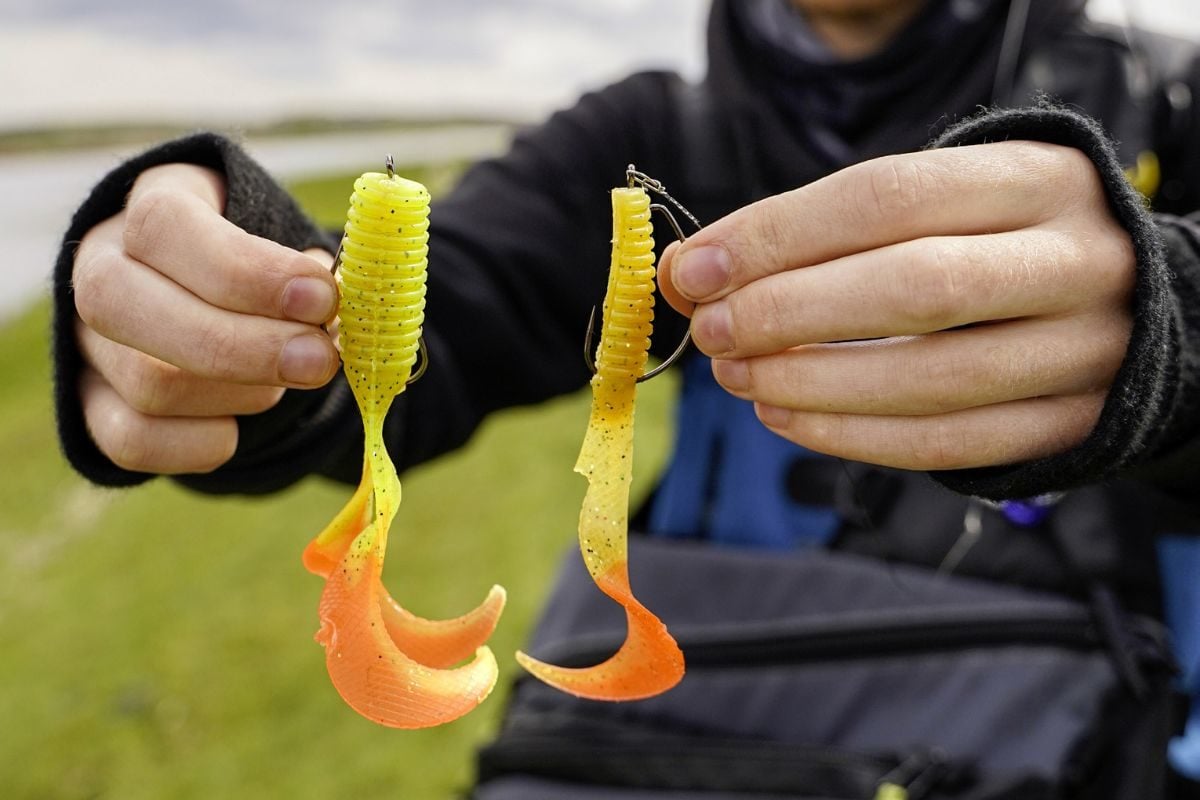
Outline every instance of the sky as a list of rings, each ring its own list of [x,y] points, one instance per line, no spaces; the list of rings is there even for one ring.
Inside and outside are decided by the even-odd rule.
[[[637,67],[668,67],[696,77],[701,73],[706,0],[361,0],[343,4],[317,0],[0,0],[0,130],[56,123],[162,120],[186,124],[252,123],[299,114],[404,116],[467,112],[531,119]],[[1126,4],[1146,26],[1200,36],[1200,0],[1092,0],[1095,14],[1119,19]]]
[[[374,0],[337,3],[319,0],[0,0],[0,128],[73,119],[232,117],[241,120],[317,111],[331,114],[396,116],[463,110],[522,117],[537,114],[585,89],[618,78],[634,65],[664,66],[698,73],[705,2],[698,0]]]

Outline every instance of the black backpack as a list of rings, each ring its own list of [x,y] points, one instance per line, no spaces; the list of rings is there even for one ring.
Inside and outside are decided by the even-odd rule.
[[[783,800],[1037,800],[1163,797],[1165,745],[1176,720],[1164,628],[1153,620],[1123,613],[1115,604],[1084,603],[1054,594],[823,550],[781,554],[648,539],[631,541],[631,578],[640,595],[668,624],[686,655],[688,672],[679,686],[656,698],[618,705],[572,698],[529,678],[517,681],[499,738],[481,751],[475,800],[684,800]],[[595,664],[614,651],[625,635],[622,610],[593,587],[576,553],[569,555],[530,647],[534,655],[565,666]]]

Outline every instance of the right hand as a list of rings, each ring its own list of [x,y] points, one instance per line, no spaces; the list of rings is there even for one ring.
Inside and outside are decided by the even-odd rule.
[[[98,448],[118,466],[135,471],[168,474],[207,472],[218,467],[234,455],[238,433],[234,415],[259,413],[276,405],[287,387],[314,388],[327,383],[338,371],[338,356],[331,340],[320,326],[336,313],[336,284],[329,271],[333,256],[323,250],[295,251],[241,230],[223,217],[226,184],[217,172],[188,164],[168,164],[147,170],[136,180],[123,211],[88,231],[77,249],[73,276],[77,340],[86,365],[78,386],[87,428]]]

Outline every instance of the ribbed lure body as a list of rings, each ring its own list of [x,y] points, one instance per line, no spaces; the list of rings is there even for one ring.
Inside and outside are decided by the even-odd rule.
[[[417,357],[424,315],[427,271],[429,196],[424,186],[416,182],[377,173],[367,173],[356,180],[342,242],[338,275],[340,284],[339,339],[345,373],[362,411],[366,430],[381,430],[383,419],[395,396],[404,390]],[[385,452],[378,462],[388,459]]]
[[[575,470],[586,476],[589,483],[580,516],[579,541],[586,567],[601,590],[625,607],[628,625],[627,640],[611,658],[590,668],[564,668],[547,664],[520,652],[517,660],[538,678],[573,695],[601,700],[630,700],[652,696],[673,687],[684,675],[683,654],[660,620],[635,599],[630,588],[627,565],[627,531],[630,481],[632,476],[634,408],[637,380],[645,371],[652,328],[655,267],[649,197],[641,187],[613,190],[613,249],[595,372],[592,382],[593,399],[588,428]]]
[[[321,626],[316,639],[325,646],[327,667],[333,683],[346,702],[366,717],[390,727],[419,728],[448,722],[475,708],[493,689],[498,673],[493,653],[482,645],[494,629],[505,600],[504,590],[495,586],[480,607],[453,620],[425,620],[405,610],[383,588],[381,578],[389,529],[400,502],[400,484],[383,439],[383,423],[396,395],[404,391],[418,355],[425,304],[429,195],[421,184],[382,173],[368,173],[356,180],[340,255],[339,339],[345,373],[361,412],[364,429],[364,466],[361,484],[347,505],[307,547],[303,561],[309,570],[327,579],[319,609]],[[453,670],[448,668],[472,656],[472,662]]]

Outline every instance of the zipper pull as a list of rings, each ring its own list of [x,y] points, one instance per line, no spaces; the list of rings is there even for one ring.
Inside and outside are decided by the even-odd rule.
[[[895,768],[881,779],[874,796],[873,800],[920,800],[946,776],[946,755],[939,749],[933,749],[925,752],[915,753],[906,758]]]

